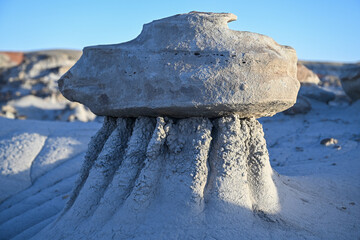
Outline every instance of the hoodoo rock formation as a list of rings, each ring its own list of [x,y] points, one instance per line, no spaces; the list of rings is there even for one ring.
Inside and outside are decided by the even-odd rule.
[[[226,23],[237,18],[232,14],[191,12],[155,21],[145,25],[141,34],[130,42],[115,45],[86,47],[82,57],[59,81],[61,91],[68,99],[81,102],[98,114],[106,116],[103,126],[90,143],[80,175],[69,201],[59,217],[35,237],[47,239],[231,239],[248,238],[253,225],[272,220],[270,216],[277,213],[280,207],[276,184],[276,176],[272,170],[261,124],[255,118],[263,116],[270,116],[294,105],[300,85],[296,77],[297,55],[292,48],[280,45],[270,38],[260,34],[230,30]],[[261,233],[251,232],[252,237],[261,237]]]

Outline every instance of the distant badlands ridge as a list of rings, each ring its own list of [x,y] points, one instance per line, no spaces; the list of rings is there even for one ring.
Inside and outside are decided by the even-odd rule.
[[[52,120],[65,121],[83,121],[85,122],[94,120],[95,116],[91,111],[81,104],[70,102],[62,96],[58,89],[57,80],[74,65],[83,52],[76,50],[43,50],[45,51],[21,52],[0,52],[0,116],[18,119]]]
[[[46,55],[50,56],[59,55],[65,55],[69,56],[70,59],[75,59],[75,60],[79,59],[82,53],[83,52],[79,50],[61,49],[50,49],[50,50],[28,51],[29,52],[13,51],[0,51],[0,68],[6,68],[19,65],[27,58],[30,56],[35,55]]]

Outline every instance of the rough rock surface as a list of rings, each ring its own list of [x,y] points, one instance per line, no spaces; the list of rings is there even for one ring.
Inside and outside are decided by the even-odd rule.
[[[327,146],[329,146],[334,145],[338,143],[338,140],[333,138],[326,138],[322,140],[321,140],[320,144]]]
[[[206,13],[192,12],[157,20],[145,25],[140,35],[134,40],[122,44],[85,47],[81,58],[59,81],[59,89],[68,100],[80,102],[87,106],[96,114],[117,117],[158,116],[189,117],[196,116],[215,117],[237,113],[241,118],[252,117],[271,116],[290,107],[295,103],[299,85],[297,78],[297,59],[295,50],[290,47],[277,44],[272,38],[256,33],[229,30],[227,23],[236,20],[236,15],[225,13]]]
[[[204,239],[237,239],[240,233],[259,221],[254,215],[262,218],[277,212],[280,206],[261,124],[256,119],[240,119],[238,114],[226,117],[218,118],[211,121],[207,118],[193,118],[181,119],[140,117],[135,120],[130,118],[106,118],[103,126],[89,144],[89,148],[79,178],[69,201],[59,218],[33,238],[37,239],[106,239],[110,236],[114,239]]]
[[[312,84],[318,85],[320,82],[320,80],[316,74],[310,70],[304,65],[303,64],[298,62],[297,65],[297,78],[301,84],[305,85]]]
[[[341,83],[344,90],[349,97],[354,101],[360,99],[360,64],[354,64],[352,68],[346,69],[348,70],[343,72],[341,76]]]

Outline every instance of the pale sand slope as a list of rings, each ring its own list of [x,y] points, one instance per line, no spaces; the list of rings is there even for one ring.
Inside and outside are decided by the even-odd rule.
[[[6,199],[13,195],[12,201],[21,201],[23,196],[30,196],[58,182],[73,176],[78,172],[83,160],[89,139],[96,131],[100,124],[96,122],[86,124],[82,124],[78,122],[72,124],[61,122],[33,121],[34,120],[12,120],[0,117],[0,202],[6,203]],[[38,202],[34,202],[30,207],[38,206]],[[55,191],[53,197],[62,193]],[[3,216],[4,211],[0,210],[0,215]],[[70,184],[67,191],[70,191],[72,186]],[[6,205],[2,203],[2,208]],[[59,209],[63,206],[59,204]]]
[[[258,225],[252,225],[254,234],[246,237],[265,236],[275,239],[286,239],[290,237],[297,239],[356,239],[360,234],[360,100],[349,106],[330,106],[311,99],[312,109],[307,115],[286,116],[280,113],[273,117],[260,119],[264,129],[273,168],[279,173],[282,188],[278,189],[281,207],[277,216],[264,215],[260,220]],[[11,120],[0,118],[0,148],[1,184],[1,197],[12,195],[0,204],[0,239],[29,239],[55,219],[67,200],[80,167],[90,136],[94,135],[100,124],[96,123],[66,123]],[[331,137],[336,138],[341,149],[331,146],[327,147],[320,144],[321,139]]]

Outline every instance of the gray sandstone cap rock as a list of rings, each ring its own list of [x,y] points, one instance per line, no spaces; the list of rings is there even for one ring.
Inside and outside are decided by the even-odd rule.
[[[290,107],[295,103],[300,84],[297,79],[297,58],[295,50],[291,47],[279,45],[271,38],[260,34],[229,29],[227,23],[236,20],[236,15],[229,13],[215,13],[191,12],[186,14],[180,14],[145,24],[140,35],[132,41],[119,44],[93,46],[84,48],[82,57],[59,81],[59,87],[64,96],[70,100],[82,103],[89,107],[95,114],[118,117],[157,116],[186,117],[217,117],[237,112],[241,118],[271,116]]]

